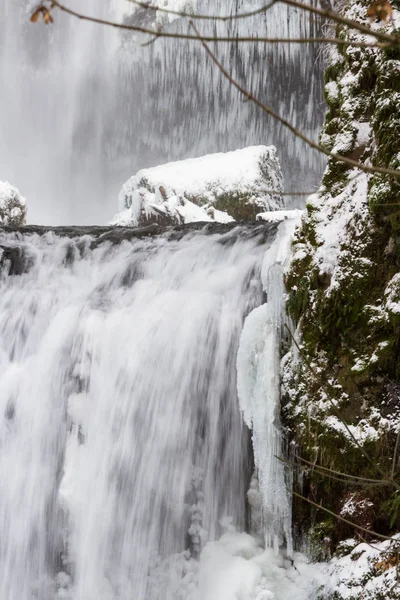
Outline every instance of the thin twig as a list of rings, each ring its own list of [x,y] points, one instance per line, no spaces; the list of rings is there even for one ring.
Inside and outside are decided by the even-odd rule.
[[[360,23],[344,17],[337,12],[329,9],[321,9],[308,4],[304,4],[295,0],[279,0],[284,4],[308,11],[323,17],[348,26],[361,32],[395,44],[400,44],[400,37],[394,36],[378,32]],[[170,9],[138,0],[129,0],[133,3],[145,9],[161,12],[187,18],[198,20],[229,21],[252,17],[267,11],[278,1],[273,0],[267,4],[251,11],[228,15],[205,15]]]
[[[188,13],[184,11],[178,11],[155,5],[137,0],[130,0],[131,2],[143,8],[168,14],[200,20],[213,20],[228,21],[249,18],[268,11],[278,0],[273,0],[267,4],[259,8],[249,12],[226,15],[211,15]]]
[[[383,483],[388,485],[392,483],[391,481],[385,480],[371,479],[353,475],[338,471],[309,461],[298,455],[295,455],[295,458],[308,465],[314,468],[334,474],[343,477],[347,477],[361,482],[365,482],[371,484],[383,484]]]
[[[384,48],[392,46],[395,42],[391,43],[372,43],[360,41],[350,41],[337,38],[312,37],[308,38],[275,38],[248,36],[243,37],[229,36],[197,36],[175,32],[170,32],[112,21],[86,15],[69,8],[57,0],[52,0],[52,5],[58,8],[64,12],[81,20],[92,22],[98,24],[135,32],[153,36],[156,38],[166,38],[199,41],[230,43],[255,43],[274,44],[285,43],[304,44],[313,43],[330,44],[359,47]]]
[[[375,537],[385,540],[391,540],[392,538],[376,532],[372,530],[367,529],[353,522],[348,520],[336,513],[315,502],[296,492],[292,492],[294,496],[306,501],[318,509],[319,509],[336,518],[357,529]]]
[[[344,17],[338,12],[328,9],[324,9],[318,8],[309,4],[305,4],[297,0],[279,0],[284,4],[305,10],[342,24],[346,25],[350,28],[375,37],[380,40],[390,42],[396,45],[400,45],[400,37],[373,30],[369,27],[358,22]]]
[[[319,470],[318,465],[315,465],[313,469],[316,473],[322,477],[330,479],[341,483],[345,485],[352,485],[368,487],[375,486],[390,486],[392,482],[383,480],[370,480],[366,479],[363,481],[359,481],[354,478],[350,475],[346,473],[346,478],[340,478],[331,474],[329,469],[327,469],[328,472],[323,471]],[[292,463],[280,457],[275,456],[278,460],[285,464],[286,466],[291,467]],[[297,464],[298,465],[293,465],[297,468],[304,471],[308,471],[309,467]]]
[[[247,98],[291,131],[297,137],[304,141],[307,145],[332,158],[339,162],[345,163],[352,167],[355,167],[367,173],[378,173],[390,175],[396,177],[400,177],[400,170],[397,170],[372,166],[368,166],[341,155],[329,151],[325,148],[312,140],[305,135],[288,121],[282,117],[267,105],[265,104],[246,89],[236,80],[229,73],[211,50],[205,41],[201,39],[201,35],[193,21],[189,21],[191,26],[197,34],[199,40],[205,49],[208,55],[221,72],[231,84],[243,94]]]

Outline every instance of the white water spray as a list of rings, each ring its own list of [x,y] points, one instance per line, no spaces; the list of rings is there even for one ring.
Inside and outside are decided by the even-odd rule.
[[[176,240],[166,237],[98,244],[90,235],[72,239],[48,233],[43,235],[0,232],[0,598],[10,600],[51,600],[62,598],[72,600],[170,600],[189,598],[195,582],[195,560],[204,541],[216,539],[222,532],[218,521],[227,516],[240,531],[245,528],[245,495],[249,483],[248,444],[237,404],[235,366],[238,341],[246,314],[261,302],[260,270],[268,227],[241,228],[220,235],[193,231]]]

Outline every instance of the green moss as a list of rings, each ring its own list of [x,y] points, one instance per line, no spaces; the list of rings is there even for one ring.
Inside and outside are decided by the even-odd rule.
[[[335,199],[346,187],[349,201],[353,192],[347,186],[356,173],[344,163],[329,159],[322,183],[319,201],[309,203],[295,242],[295,258],[286,279],[288,295],[287,310],[300,329],[303,361],[292,367],[284,417],[286,425],[292,430],[300,456],[339,471],[369,478],[379,478],[390,473],[395,436],[389,430],[365,441],[364,448],[371,458],[371,462],[340,428],[330,427],[328,416],[338,418],[349,425],[356,426],[362,421],[379,430],[388,381],[400,380],[400,317],[385,308],[385,291],[391,278],[400,271],[400,190],[391,176],[375,174],[368,181],[368,204],[370,215],[354,214],[346,225],[335,271],[335,285],[331,285],[330,273],[313,259],[319,243],[317,227],[321,218],[335,219]],[[400,56],[394,52],[355,48],[339,48],[341,55],[338,61],[327,69],[326,82],[336,81],[340,94],[328,97],[329,109],[321,135],[321,142],[325,148],[377,165],[400,169]],[[344,537],[354,534],[351,528],[337,522],[328,523],[329,535],[325,535],[326,514],[299,506],[296,500],[294,514],[299,516],[304,530],[312,529],[316,547],[322,556],[325,551],[321,540],[330,537],[331,549]],[[390,487],[359,488],[373,500],[375,509],[373,526],[377,531],[390,532],[399,527],[400,502]],[[320,475],[315,470],[306,473],[305,488],[314,500],[337,512],[350,488],[343,483]],[[370,123],[373,132],[371,145],[356,146],[357,122]],[[344,39],[348,33],[342,25],[337,31]],[[324,193],[330,208],[323,211]],[[310,372],[306,362],[313,364],[315,371]]]
[[[332,555],[332,535],[334,531],[334,526],[333,517],[326,519],[310,529],[307,536],[308,540],[309,552],[313,560],[318,561],[325,561],[330,559]]]
[[[258,206],[256,201],[251,199],[248,195],[240,194],[231,194],[226,193],[218,195],[218,200],[212,204],[218,210],[225,211],[238,221],[245,220],[255,220],[258,212],[260,212],[260,206]]]
[[[331,159],[329,161],[329,168],[325,172],[322,179],[322,185],[334,195],[337,195],[341,193],[348,182],[349,166],[342,162]]]

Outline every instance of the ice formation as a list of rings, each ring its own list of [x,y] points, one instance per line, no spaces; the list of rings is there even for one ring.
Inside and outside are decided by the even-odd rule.
[[[252,431],[254,453],[262,500],[265,534],[267,546],[272,546],[277,553],[282,546],[286,546],[288,554],[292,554],[290,484],[285,472],[285,466],[283,462],[283,443],[280,422],[280,351],[281,331],[284,321],[284,300],[283,270],[287,264],[290,253],[290,243],[294,229],[300,220],[297,218],[283,222],[280,226],[277,239],[266,253],[263,262],[263,284],[267,297],[267,302],[253,310],[246,319],[241,337],[237,361],[239,402],[246,423]]]
[[[119,196],[119,202],[122,212],[114,217],[112,224],[119,225],[139,225],[155,221],[165,224],[176,224],[200,221],[210,221],[225,222],[242,219],[256,219],[257,214],[283,208],[282,192],[284,183],[275,147],[256,146],[226,153],[213,154],[141,170],[124,184]]]

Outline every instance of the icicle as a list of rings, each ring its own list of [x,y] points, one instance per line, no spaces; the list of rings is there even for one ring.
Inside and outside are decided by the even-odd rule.
[[[280,348],[284,306],[283,268],[289,256],[291,236],[299,219],[295,219],[281,224],[275,241],[265,254],[262,271],[264,289],[267,295],[267,302],[254,310],[246,319],[241,337],[237,362],[239,399],[245,422],[252,430],[254,454],[263,506],[263,513],[266,545],[273,547],[277,553],[284,544],[289,556],[292,552],[291,517],[291,500],[285,470],[282,447],[283,442],[280,421]]]

